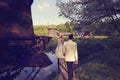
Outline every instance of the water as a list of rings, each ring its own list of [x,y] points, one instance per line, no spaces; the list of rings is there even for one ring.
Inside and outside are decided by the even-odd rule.
[[[14,73],[17,73],[15,71],[11,73],[11,77],[15,77],[12,79],[8,78],[10,79],[6,78],[9,80],[9,79],[12,80],[45,80],[47,76],[48,76],[54,71],[58,71],[57,60],[57,59],[56,55],[51,53],[47,53],[47,55],[49,58],[49,59],[54,63],[46,67],[41,68],[39,67],[24,67],[18,74],[14,75]],[[4,73],[4,75],[3,74],[0,76],[5,76],[7,73]],[[3,79],[5,79],[4,77]]]
[[[45,79],[48,75],[50,75],[53,71],[58,71],[58,67],[57,67],[57,58],[55,54],[52,54],[52,53],[47,53],[48,56],[53,63],[52,65],[49,65],[49,66],[45,67],[44,68],[41,68],[41,70],[38,73],[34,79],[34,80],[45,80]],[[39,67],[26,67],[24,68],[25,69],[20,72],[20,74],[17,77],[16,79],[13,80],[25,80],[26,79],[26,80],[31,80],[35,74],[39,70]],[[33,70],[34,70],[34,71]],[[31,75],[30,75],[31,74]],[[29,76],[30,75],[30,76]]]

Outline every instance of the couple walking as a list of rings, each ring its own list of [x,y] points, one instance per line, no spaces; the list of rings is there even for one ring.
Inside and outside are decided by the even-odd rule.
[[[73,35],[71,34],[68,36],[69,40],[64,42],[64,38],[63,40],[62,36],[59,37],[57,46],[55,51],[56,55],[58,58],[58,63],[59,75],[59,79],[62,80],[73,80],[73,66],[74,62],[76,64],[78,64],[78,56],[77,47],[77,43],[73,41]]]

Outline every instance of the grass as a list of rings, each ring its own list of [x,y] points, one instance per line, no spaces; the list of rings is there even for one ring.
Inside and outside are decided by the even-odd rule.
[[[78,39],[74,40],[78,43],[79,59],[80,63],[79,64],[76,68],[77,69],[75,69],[78,80],[118,80],[120,79],[119,75],[120,77],[120,61],[119,63],[120,59],[120,40],[118,39]]]
[[[109,38],[107,37],[109,36],[94,36],[94,38],[99,39]]]
[[[119,80],[120,78],[120,73],[119,75],[120,71],[120,61],[119,63],[120,57],[120,50],[116,49],[117,50],[110,50],[102,52],[96,53],[93,54],[86,58],[85,60],[81,61],[82,62],[78,65],[77,65],[76,69],[75,69],[78,80]]]

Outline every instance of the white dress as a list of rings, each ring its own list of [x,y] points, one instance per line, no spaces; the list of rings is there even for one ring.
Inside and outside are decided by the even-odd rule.
[[[55,51],[57,58],[64,58],[63,49],[63,44],[61,43],[60,42],[57,46]]]

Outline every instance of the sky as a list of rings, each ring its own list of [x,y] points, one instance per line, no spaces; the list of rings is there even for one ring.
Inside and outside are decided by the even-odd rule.
[[[62,17],[59,17],[58,12],[58,7],[56,5],[56,0],[34,0],[32,6],[31,5],[32,13],[33,25],[50,25],[54,24],[57,25],[63,23],[65,23],[67,19]]]

